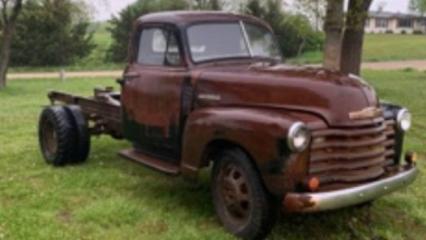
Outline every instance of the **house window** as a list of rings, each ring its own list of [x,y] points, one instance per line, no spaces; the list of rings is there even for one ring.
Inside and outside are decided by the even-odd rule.
[[[384,18],[376,18],[375,22],[376,28],[388,28],[388,25],[389,23],[388,19]]]
[[[406,18],[404,19],[399,19],[398,22],[398,27],[401,28],[412,28],[413,26],[413,20],[410,18]]]

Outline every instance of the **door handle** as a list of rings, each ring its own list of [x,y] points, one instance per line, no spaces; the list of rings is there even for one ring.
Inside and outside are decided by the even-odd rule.
[[[118,78],[116,81],[119,85],[124,86],[125,82],[125,79],[123,78]]]
[[[127,81],[137,78],[141,77],[139,73],[131,72],[129,73],[124,74],[124,77],[122,78],[117,79],[116,81],[119,85],[124,86],[126,82],[129,82]]]
[[[124,74],[124,78],[127,79],[131,79],[140,77],[140,74],[135,72],[131,72]]]

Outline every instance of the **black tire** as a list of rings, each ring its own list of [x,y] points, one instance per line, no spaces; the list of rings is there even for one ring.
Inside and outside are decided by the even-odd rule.
[[[278,209],[273,198],[267,191],[264,186],[259,174],[254,165],[246,154],[242,151],[238,149],[224,150],[215,161],[213,169],[212,182],[212,192],[213,200],[216,212],[224,226],[228,231],[243,239],[263,239],[269,234],[277,218]]]
[[[63,166],[68,163],[72,156],[76,140],[74,128],[72,122],[72,120],[64,107],[56,106],[48,107],[42,111],[39,122],[39,140],[40,148],[44,158],[47,163],[56,166]]]
[[[75,132],[76,138],[76,143],[73,147],[72,154],[70,159],[70,163],[82,163],[86,161],[89,155],[90,151],[90,135],[87,121],[80,107],[74,105],[70,105],[65,107],[66,110],[69,115],[71,121]]]

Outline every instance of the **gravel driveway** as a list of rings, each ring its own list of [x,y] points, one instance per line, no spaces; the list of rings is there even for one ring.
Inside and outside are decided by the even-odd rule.
[[[426,71],[426,60],[409,60],[407,61],[401,61],[379,62],[375,62],[363,63],[363,68],[373,70],[397,70],[406,69],[410,68],[422,71]],[[89,78],[106,77],[117,78],[122,75],[122,71],[86,71],[84,72],[66,72],[64,75],[65,78]],[[17,79],[36,79],[57,78],[61,78],[61,73],[57,72],[48,72],[30,73],[12,73],[8,74],[8,78],[12,80]]]

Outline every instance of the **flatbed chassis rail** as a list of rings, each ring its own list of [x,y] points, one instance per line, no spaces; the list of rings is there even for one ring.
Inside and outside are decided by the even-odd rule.
[[[123,139],[122,122],[122,111],[121,107],[120,94],[114,91],[113,88],[108,87],[104,89],[95,88],[94,92],[94,96],[89,98],[85,97],[75,96],[71,94],[55,91],[49,92],[48,97],[50,100],[52,105],[74,105],[80,107],[88,123],[91,135],[97,135],[106,134],[118,139]]]

